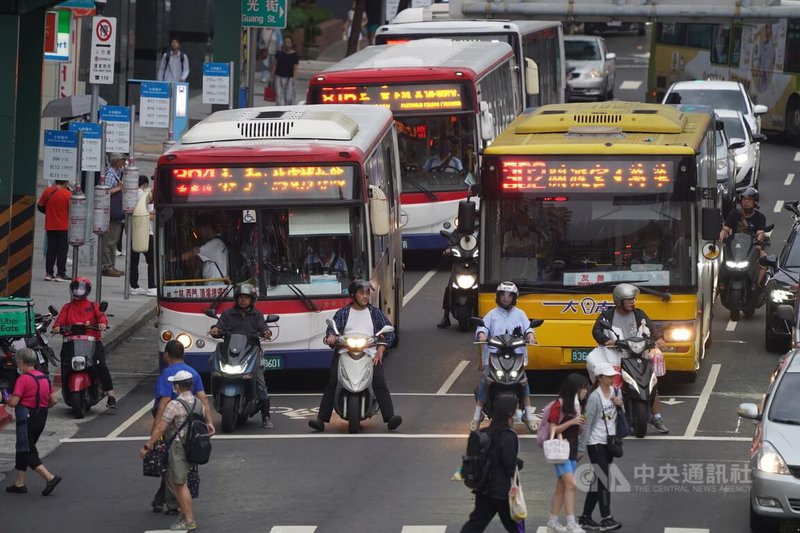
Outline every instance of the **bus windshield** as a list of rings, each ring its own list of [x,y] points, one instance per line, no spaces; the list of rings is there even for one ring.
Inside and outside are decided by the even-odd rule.
[[[597,292],[608,291],[608,284],[625,281],[665,288],[690,287],[695,283],[692,260],[695,245],[691,232],[693,207],[690,202],[673,200],[669,194],[648,195],[584,195],[537,198],[500,199],[483,204],[488,233],[500,237],[491,241],[485,255],[486,272],[485,283],[492,285],[504,280],[511,280],[532,288],[573,287],[585,288],[592,292],[589,286],[597,284]]]
[[[289,299],[347,294],[348,281],[353,277],[368,278],[368,253],[365,240],[366,230],[362,207],[319,206],[312,208],[241,208],[235,209],[165,208],[159,213],[160,251],[163,286],[162,297],[168,298],[209,300],[225,293],[229,284],[248,282],[257,286],[259,297]],[[232,298],[232,290],[225,297]]]
[[[474,181],[473,175],[476,170],[475,136],[476,132],[475,116],[471,114],[463,115],[429,115],[417,117],[403,117],[395,121],[398,137],[402,175],[402,193],[421,193],[466,190]]]

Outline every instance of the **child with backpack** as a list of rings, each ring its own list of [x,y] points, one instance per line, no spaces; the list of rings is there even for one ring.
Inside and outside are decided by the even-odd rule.
[[[572,373],[565,379],[560,388],[558,398],[545,407],[542,418],[542,423],[537,433],[537,442],[542,446],[544,440],[562,435],[570,444],[570,457],[565,463],[554,465],[558,479],[551,503],[550,515],[547,525],[547,533],[565,532],[570,533],[583,533],[584,531],[577,522],[575,512],[575,501],[576,483],[574,475],[577,466],[579,434],[584,422],[583,405],[589,392],[590,382],[583,374]],[[562,525],[558,519],[562,507],[564,508],[567,522],[566,526]]]

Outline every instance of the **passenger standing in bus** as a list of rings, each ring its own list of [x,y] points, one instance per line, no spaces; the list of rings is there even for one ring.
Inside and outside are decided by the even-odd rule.
[[[294,105],[296,100],[295,87],[295,79],[297,67],[299,63],[299,58],[297,53],[294,49],[293,40],[290,36],[285,36],[281,48],[275,55],[275,60],[272,64],[270,80],[270,84],[274,85],[276,92],[276,105],[281,106],[290,105]]]

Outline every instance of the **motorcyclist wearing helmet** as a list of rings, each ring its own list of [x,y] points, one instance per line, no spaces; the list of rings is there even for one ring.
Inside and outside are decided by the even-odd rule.
[[[212,326],[208,334],[215,338],[219,338],[225,333],[246,335],[250,343],[260,346],[259,342],[260,338],[271,339],[272,333],[265,321],[264,316],[255,306],[257,299],[257,291],[255,287],[247,282],[237,286],[234,293],[235,305],[223,312],[219,317],[216,325]],[[266,402],[268,395],[264,374],[264,370],[260,365],[260,360],[255,376],[257,398],[262,401],[262,425],[267,428],[275,427],[271,421]]]
[[[95,346],[96,365],[92,366],[98,373],[102,388],[108,396],[107,407],[116,408],[117,401],[111,376],[105,360],[104,348],[101,339],[101,335],[108,325],[108,320],[105,314],[101,309],[99,303],[88,300],[92,287],[91,281],[84,277],[74,277],[69,286],[70,301],[62,306],[52,326],[52,331],[57,334],[64,329],[68,338],[70,326],[77,325],[93,326],[98,329],[87,329],[86,335],[91,335],[97,339]],[[69,361],[72,354],[66,351],[74,349],[72,343],[66,343],[62,344],[61,362]]]
[[[486,314],[483,319],[484,325],[477,328],[475,338],[481,342],[485,342],[491,337],[507,333],[512,333],[516,330],[521,331],[528,343],[535,343],[536,339],[528,318],[523,311],[516,307],[519,291],[515,284],[509,281],[504,281],[497,286],[496,293],[496,300],[497,306]],[[482,365],[484,370],[479,383],[476,398],[476,406],[473,418],[470,424],[470,430],[478,430],[483,414],[483,407],[488,399],[489,349],[489,345],[484,345],[482,355]],[[534,417],[530,399],[527,376],[523,382],[528,390],[525,395],[523,420],[531,432],[535,432],[538,427],[538,420]],[[517,349],[524,356],[524,366],[528,365],[527,347],[523,346]]]
[[[762,242],[766,236],[765,231],[767,224],[766,216],[758,210],[759,193],[758,190],[752,187],[748,187],[739,196],[740,209],[730,211],[721,230],[719,238],[720,242],[724,242],[727,238],[736,233],[749,233],[755,232],[754,236],[757,241]],[[766,268],[759,264],[758,275],[758,284],[763,286],[763,282],[766,272]],[[762,245],[759,252],[762,257],[768,254]]]
[[[338,331],[344,335],[355,333],[363,335],[374,335],[385,326],[392,324],[382,311],[369,303],[372,288],[368,280],[356,279],[349,284],[348,293],[352,301],[335,313],[333,320]],[[384,371],[383,358],[388,345],[392,344],[395,334],[389,332],[375,348],[366,350],[367,355],[373,359],[374,368],[372,385],[385,423],[390,431],[395,430],[402,422],[402,418],[395,414],[391,397],[386,381]],[[324,431],[324,424],[330,421],[333,410],[333,403],[338,381],[338,350],[334,350],[331,365],[330,378],[322,397],[317,418],[309,420],[308,425],[316,431]],[[333,328],[328,327],[323,342],[330,347],[335,347],[337,340]]]
[[[635,307],[637,297],[641,291],[634,285],[626,283],[619,283],[612,292],[614,307],[607,308],[600,313],[593,327],[592,336],[598,344],[610,347],[615,346],[615,340],[608,337],[607,331],[601,324],[602,319],[608,320],[622,335],[622,340],[638,335],[642,322],[649,331],[649,337],[655,340],[657,348],[664,349],[666,345],[662,332],[650,319],[644,310]],[[669,429],[665,425],[662,418],[657,386],[655,387],[651,407],[651,425],[660,433],[668,433]]]

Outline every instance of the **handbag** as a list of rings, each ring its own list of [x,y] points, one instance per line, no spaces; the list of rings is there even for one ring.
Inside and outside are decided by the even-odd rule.
[[[631,435],[632,432],[629,421],[625,412],[621,407],[617,407],[616,428],[616,436],[622,439]],[[616,396],[616,389],[615,394]]]
[[[147,451],[143,459],[143,475],[150,477],[161,477],[167,469],[167,462],[169,446],[162,438],[156,442],[152,448]]]
[[[623,455],[623,443],[622,438],[617,435],[612,435],[608,434],[608,425],[604,414],[603,416],[604,425],[605,424],[608,436],[607,437],[607,448],[608,454],[610,458],[621,458]],[[617,421],[619,418],[619,408],[617,408]]]
[[[519,475],[519,469],[515,467],[515,472],[511,484],[508,497],[510,512],[512,519],[517,522],[524,520],[527,516],[527,508],[522,487],[521,486]]]
[[[276,94],[275,89],[273,86],[267,86],[265,87],[263,97],[265,101],[270,102],[275,102],[276,98]]]
[[[551,464],[562,464],[568,460],[569,460],[570,450],[570,446],[569,441],[565,440],[560,433],[556,439],[555,437],[555,432],[551,429],[551,438],[543,443],[544,456],[546,461]]]

